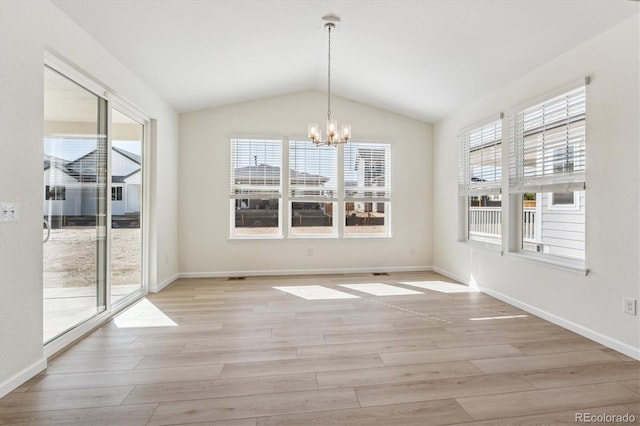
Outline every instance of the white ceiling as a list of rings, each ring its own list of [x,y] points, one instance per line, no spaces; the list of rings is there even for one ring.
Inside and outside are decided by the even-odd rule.
[[[327,33],[322,29],[321,16],[337,14],[343,22],[332,38],[332,92],[337,95],[430,122],[439,120],[463,105],[485,95],[637,13],[640,3],[629,0],[379,0],[324,1],[305,0],[53,0],[56,5],[180,112],[312,89],[327,90]]]

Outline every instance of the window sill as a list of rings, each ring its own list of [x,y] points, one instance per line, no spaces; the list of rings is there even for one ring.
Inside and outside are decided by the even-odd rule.
[[[342,239],[388,239],[392,238],[391,235],[385,235],[365,234],[361,234],[357,235],[343,235]]]
[[[524,259],[548,265],[553,267],[587,276],[590,269],[587,269],[584,262],[579,260],[566,259],[548,255],[540,255],[535,253],[521,252],[513,252],[505,254],[509,257]]]
[[[472,240],[466,240],[461,242],[474,249],[479,249],[484,250],[488,252],[494,253],[503,256],[502,245],[500,244],[495,244],[483,242]]]
[[[298,235],[293,235],[289,234],[288,239],[296,240],[305,239],[337,239],[340,237],[336,234],[320,234]]]
[[[255,235],[251,236],[232,236],[228,238],[227,237],[227,241],[243,241],[268,240],[281,240],[285,238],[281,235],[276,235],[270,236],[272,235],[266,236]]]

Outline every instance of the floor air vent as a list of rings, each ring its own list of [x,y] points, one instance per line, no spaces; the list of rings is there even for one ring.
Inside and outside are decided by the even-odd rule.
[[[235,281],[244,280],[247,278],[245,277],[228,277],[227,281]]]
[[[377,273],[372,273],[373,276],[389,276],[389,274],[388,273],[380,272],[375,272]]]

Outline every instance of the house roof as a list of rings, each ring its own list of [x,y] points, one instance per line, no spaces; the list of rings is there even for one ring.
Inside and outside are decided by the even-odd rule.
[[[247,166],[234,169],[234,175],[236,182],[241,181],[255,181],[264,180],[273,184],[279,184],[280,180],[280,167],[266,164],[260,164],[253,166]],[[319,184],[323,184],[330,180],[328,177],[295,170],[290,170],[290,177],[293,183],[302,182],[318,182]]]
[[[45,171],[49,169],[53,163],[57,168],[80,181],[89,183],[96,182],[95,161],[95,157],[97,150],[92,151],[77,158],[71,161],[65,160],[55,156],[47,154],[44,155],[43,166]],[[139,166],[141,163],[141,156],[117,147],[112,147],[112,149]],[[126,179],[140,170],[140,166],[129,173],[122,175],[112,175],[112,182],[117,183],[123,183]]]

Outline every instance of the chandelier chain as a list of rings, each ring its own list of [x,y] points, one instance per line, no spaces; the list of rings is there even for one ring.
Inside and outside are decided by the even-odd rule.
[[[330,26],[327,28],[328,32],[328,120],[332,119],[331,118],[331,37],[332,27]]]

